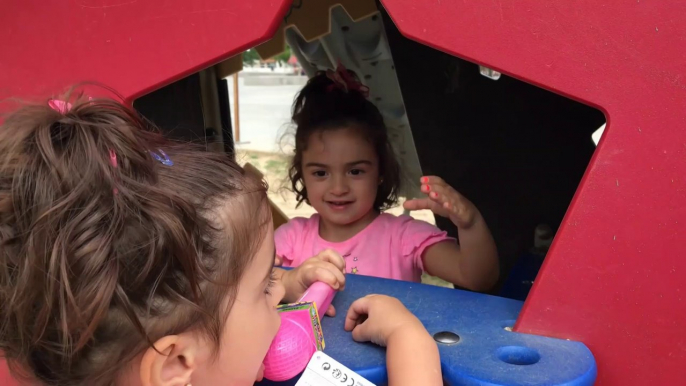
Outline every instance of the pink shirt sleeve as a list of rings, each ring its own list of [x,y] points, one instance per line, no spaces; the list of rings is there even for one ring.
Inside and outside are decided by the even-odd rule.
[[[306,219],[302,218],[293,218],[281,226],[274,232],[276,255],[283,259],[283,266],[289,267],[293,265],[294,260],[297,258],[296,253],[296,247],[298,244],[298,240],[303,234]]]
[[[424,221],[413,219],[411,216],[400,216],[403,220],[400,232],[401,248],[401,252],[405,258],[411,259],[417,268],[424,270],[422,257],[425,250],[436,243],[448,240],[454,240],[454,238],[448,237],[446,232],[441,230],[435,226]]]

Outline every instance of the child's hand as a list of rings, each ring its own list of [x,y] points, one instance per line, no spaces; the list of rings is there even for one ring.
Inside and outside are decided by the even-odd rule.
[[[428,198],[414,199],[405,202],[403,206],[408,210],[417,210],[428,209],[438,215],[449,218],[459,229],[467,229],[471,227],[481,215],[475,205],[455,190],[439,177],[433,176],[421,177],[421,191],[427,194]]]
[[[281,279],[285,289],[284,303],[294,302],[298,300],[309,286],[318,281],[326,283],[336,290],[341,291],[345,288],[345,261],[337,252],[328,249],[321,252],[317,255],[307,260],[297,267],[291,270],[284,270]],[[325,315],[335,316],[335,310],[333,306],[330,306]]]
[[[397,336],[401,337],[407,333],[415,331],[427,333],[423,325],[398,299],[383,295],[369,295],[353,302],[348,311],[345,322],[345,331],[352,331],[353,340],[360,342],[370,341],[381,346],[387,346],[390,340]]]

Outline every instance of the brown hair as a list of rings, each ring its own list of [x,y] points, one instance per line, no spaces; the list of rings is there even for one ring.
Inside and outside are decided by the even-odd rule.
[[[295,142],[295,151],[289,171],[289,178],[299,206],[303,201],[308,203],[307,190],[303,180],[302,163],[302,153],[306,150],[309,139],[314,133],[345,128],[355,128],[374,148],[379,160],[379,174],[382,179],[374,204],[374,209],[380,211],[388,209],[397,204],[400,181],[400,169],[389,140],[384,120],[378,108],[358,90],[344,90],[336,85],[324,72],[319,72],[309,80],[305,87],[298,94],[293,104],[292,121],[296,125]],[[353,72],[348,70],[350,75],[357,78]]]
[[[9,116],[0,127],[0,337],[0,347],[16,374],[19,369],[48,385],[112,385],[123,367],[161,337],[196,328],[218,347],[221,333],[240,279],[266,233],[269,215],[266,204],[266,185],[250,177],[226,154],[209,153],[189,144],[174,143],[161,137],[153,126],[130,109],[106,98],[90,101],[78,96],[71,109],[63,114],[45,104],[26,106]],[[169,167],[153,159],[150,152],[162,149],[174,163]],[[114,168],[110,162],[110,150],[118,157]]]

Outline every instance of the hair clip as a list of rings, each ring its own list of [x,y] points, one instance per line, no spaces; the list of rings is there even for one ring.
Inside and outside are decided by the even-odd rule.
[[[66,101],[55,99],[49,99],[48,102],[48,106],[52,108],[54,110],[62,114],[64,114],[68,113],[71,109],[73,105],[70,103]],[[94,99],[90,96],[87,100],[91,101]]]
[[[349,71],[339,62],[335,71],[331,70],[327,70],[326,75],[333,83],[326,91],[330,91],[335,88],[341,89],[342,91],[347,92],[351,90],[356,91],[363,95],[365,98],[369,98],[369,87],[363,84]]]
[[[54,99],[50,99],[48,102],[49,107],[50,107],[54,110],[62,114],[66,114],[72,107],[72,104],[68,102],[60,100]]]
[[[173,166],[174,164],[173,162],[162,149],[156,149],[160,152],[161,156],[158,154],[150,150],[150,154],[158,161],[164,165],[169,166]]]

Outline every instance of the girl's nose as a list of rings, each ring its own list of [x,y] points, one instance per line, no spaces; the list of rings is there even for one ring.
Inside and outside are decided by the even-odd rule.
[[[332,179],[333,183],[331,189],[331,193],[335,195],[343,195],[347,193],[348,193],[349,189],[346,178],[343,176],[337,176]]]

